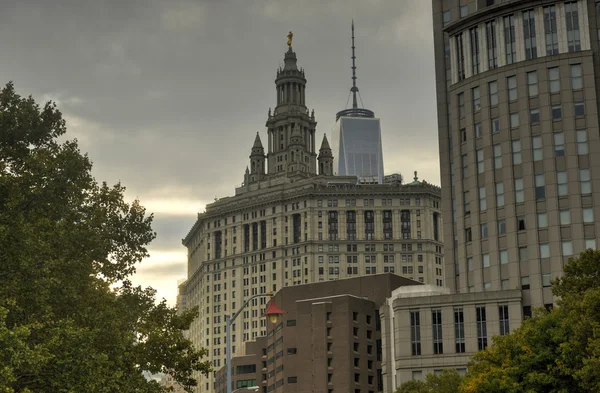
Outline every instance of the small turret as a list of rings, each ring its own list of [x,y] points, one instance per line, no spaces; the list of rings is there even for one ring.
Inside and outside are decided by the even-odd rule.
[[[319,174],[329,176],[333,175],[333,156],[332,151],[327,139],[326,135],[324,135],[323,140],[321,146],[319,150],[318,162],[319,166]]]
[[[253,182],[258,181],[263,179],[265,175],[265,158],[264,149],[258,131],[251,151],[250,160],[250,181]]]

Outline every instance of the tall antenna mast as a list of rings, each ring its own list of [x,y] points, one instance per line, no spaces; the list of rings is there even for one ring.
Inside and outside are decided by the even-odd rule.
[[[353,85],[351,89],[351,91],[353,95],[353,109],[354,109],[358,108],[357,99],[358,87],[357,89],[356,82],[356,71],[355,58],[356,60],[355,51],[355,44],[354,39],[355,41],[354,28],[354,23],[352,19],[351,31],[352,29],[352,77]]]

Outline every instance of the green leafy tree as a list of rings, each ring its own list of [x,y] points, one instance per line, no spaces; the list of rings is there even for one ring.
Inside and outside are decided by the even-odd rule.
[[[461,384],[462,378],[455,369],[445,369],[439,375],[432,374],[428,374],[425,381],[408,381],[402,384],[396,391],[396,393],[458,393],[459,385]]]
[[[161,392],[158,383],[143,378],[142,371],[169,373],[188,390],[195,385],[194,372],[210,372],[210,364],[202,360],[207,350],[194,348],[183,334],[197,315],[197,309],[179,312],[162,301],[157,303],[154,289],[134,286],[127,280],[135,271],[135,265],[148,255],[146,245],[156,237],[151,228],[152,218],[138,202],[126,203],[123,197],[124,187],[97,183],[91,175],[92,165],[88,157],[79,151],[76,140],[59,141],[66,131],[65,121],[54,103],[48,103],[41,107],[31,98],[19,97],[10,82],[0,93],[0,393],[73,392]]]
[[[571,258],[565,267],[563,276],[554,281],[552,290],[554,295],[559,297],[558,306],[549,312],[542,309],[537,311],[533,318],[523,321],[522,326],[507,336],[495,338],[492,346],[474,356],[467,375],[461,387],[462,393],[513,393],[554,392],[559,393],[600,392],[600,251],[588,250],[581,253],[578,258]]]

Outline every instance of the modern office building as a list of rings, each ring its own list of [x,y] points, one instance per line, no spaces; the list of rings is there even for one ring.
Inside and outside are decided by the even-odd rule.
[[[412,376],[418,377],[430,371],[466,363],[467,356],[489,344],[492,333],[512,331],[522,318],[531,315],[532,307],[551,307],[555,301],[551,292],[551,280],[560,275],[569,257],[597,246],[600,196],[600,162],[591,158],[600,151],[598,114],[599,40],[600,23],[598,3],[593,1],[486,1],[433,0],[433,18],[443,210],[445,219],[444,236],[447,284],[453,296],[423,296],[422,301],[397,299],[392,302],[395,321],[400,321],[411,313],[402,328],[411,333],[413,348],[406,343],[395,347],[399,352],[383,362],[392,364],[388,372],[396,378],[383,378],[397,384]],[[432,333],[439,328],[443,339],[443,353],[439,352]],[[410,362],[412,368],[401,368]],[[385,391],[393,391],[394,384]]]
[[[419,283],[410,279],[388,273],[282,288],[272,300],[286,313],[274,324],[267,320],[267,335],[246,343],[244,353],[231,359],[233,390],[257,385],[261,393],[328,392],[333,391],[374,393],[383,391],[381,368],[382,345],[379,309],[395,289],[423,286]],[[226,367],[222,367],[216,374],[216,393],[226,393]]]
[[[303,70],[298,69],[296,55],[290,48],[285,55],[285,65],[276,72],[277,105],[267,118],[268,148],[266,153],[258,134],[255,138],[250,157],[250,167],[246,169],[244,184],[236,189],[234,196],[223,198],[207,205],[183,240],[188,252],[187,280],[179,285],[179,304],[199,307],[201,317],[194,321],[187,335],[197,346],[207,348],[215,370],[225,365],[225,315],[236,311],[250,295],[273,292],[289,286],[390,272],[402,275],[424,283],[443,285],[442,217],[440,213],[440,188],[417,179],[410,184],[360,184],[355,176],[332,176],[333,155],[325,137],[317,156],[315,148],[316,121],[305,105],[306,80]],[[232,345],[233,353],[238,355],[242,343],[266,335],[267,329],[261,316],[265,307],[265,298],[254,300],[238,318],[233,328]],[[207,378],[197,375],[200,384],[196,392],[214,392],[214,376]]]
[[[380,121],[371,110],[358,107],[359,90],[356,84],[356,71],[354,37],[354,23],[352,22],[352,87],[350,91],[353,100],[351,108],[340,111],[336,115],[336,122],[332,131],[332,140],[334,155],[334,171],[337,175],[344,176],[348,175],[357,176],[360,183],[382,183],[384,170]]]

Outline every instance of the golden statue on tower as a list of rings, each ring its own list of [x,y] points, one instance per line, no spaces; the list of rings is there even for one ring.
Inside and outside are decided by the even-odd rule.
[[[287,41],[288,48],[289,47],[291,48],[293,36],[293,33],[290,31],[287,36],[288,40]]]

